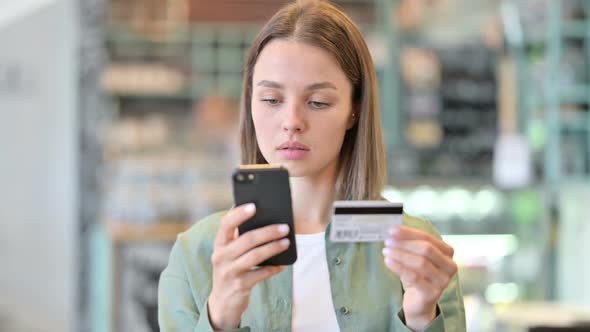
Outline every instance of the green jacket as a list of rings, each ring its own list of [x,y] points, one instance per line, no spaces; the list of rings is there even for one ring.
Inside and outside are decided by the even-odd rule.
[[[403,323],[403,313],[401,309],[403,292],[400,279],[385,266],[381,251],[383,242],[361,243],[334,243],[326,239],[326,249],[332,294],[337,320],[341,331],[410,331]],[[179,235],[172,249],[168,265],[161,275],[159,285],[158,314],[160,329],[164,332],[178,331],[197,332],[213,331],[208,318],[207,302],[212,286],[212,272],[211,259],[214,239],[221,219],[225,212],[219,212],[198,222],[189,230]],[[242,317],[240,331],[291,331],[292,266],[282,272],[256,285],[252,291],[249,305]],[[463,300],[457,275],[455,276],[438,303],[440,313],[425,331],[445,331],[460,332],[466,330]],[[423,220],[404,215],[404,224],[439,236],[431,224]]]

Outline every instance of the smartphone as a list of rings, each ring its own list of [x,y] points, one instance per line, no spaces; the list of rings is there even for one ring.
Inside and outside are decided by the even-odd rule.
[[[294,224],[288,171],[284,167],[269,165],[241,165],[232,175],[233,194],[235,206],[250,203],[256,204],[256,214],[238,227],[240,234],[262,227],[273,224],[289,224],[289,231],[287,237],[291,241],[288,249],[265,261],[259,265],[292,265],[297,259]]]

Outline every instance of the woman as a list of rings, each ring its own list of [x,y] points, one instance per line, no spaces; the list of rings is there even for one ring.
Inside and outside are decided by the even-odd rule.
[[[281,164],[289,170],[299,260],[292,266],[254,268],[257,264],[288,248],[288,227],[273,225],[237,236],[237,227],[255,214],[255,205],[249,204],[207,217],[179,236],[173,248],[168,266],[161,275],[159,295],[159,320],[162,331],[210,331],[214,330],[261,331],[465,331],[463,302],[456,273],[457,267],[452,259],[453,249],[443,242],[429,222],[404,215],[404,225],[391,230],[391,236],[383,243],[333,243],[325,239],[330,227],[331,209],[334,200],[343,199],[361,200],[378,198],[385,178],[384,152],[378,106],[375,72],[369,52],[360,32],[353,22],[335,6],[326,1],[290,4],[279,11],[263,28],[250,49],[245,70],[241,116],[242,162],[246,164],[263,163]]]

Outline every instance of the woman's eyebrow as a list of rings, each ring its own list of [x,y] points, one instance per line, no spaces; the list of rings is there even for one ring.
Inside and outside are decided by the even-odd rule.
[[[309,85],[305,87],[305,90],[331,89],[338,90],[336,86],[333,83],[329,82],[322,82],[318,83],[314,83]],[[257,86],[261,86],[271,88],[279,89],[283,89],[284,87],[283,85],[277,82],[268,80],[262,80],[257,83]]]
[[[261,86],[271,88],[279,89],[283,89],[283,85],[280,84],[280,83],[273,81],[265,80],[261,80],[263,81],[258,82],[257,86]]]
[[[336,86],[333,83],[329,82],[323,82],[319,83],[316,83],[306,86],[305,90],[309,90],[328,89],[328,88],[331,89],[338,90]]]

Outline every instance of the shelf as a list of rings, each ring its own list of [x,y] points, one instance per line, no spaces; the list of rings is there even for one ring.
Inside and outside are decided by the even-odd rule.
[[[105,91],[106,94],[111,97],[125,99],[140,99],[163,100],[170,100],[189,101],[191,102],[198,98],[194,93],[184,91],[170,94],[163,93],[147,92],[143,93],[139,92],[115,91]]]
[[[108,221],[106,224],[108,233],[112,241],[119,244],[134,242],[152,242],[175,241],[178,234],[184,232],[192,226],[190,223],[172,222],[164,222],[152,225],[139,225],[118,221]]]
[[[569,114],[565,116],[563,114],[561,117],[561,123],[562,129],[565,129],[577,131],[584,131],[590,129],[590,115],[584,114]]]
[[[106,37],[105,39],[107,43],[118,45],[142,45],[150,47],[181,46],[188,46],[191,42],[191,35],[189,27],[180,28],[176,31],[172,33],[168,37],[161,40],[158,40],[146,35],[131,31],[127,27],[110,25],[106,29]]]
[[[570,20],[563,23],[562,32],[563,37],[578,38],[584,39],[587,35],[589,30],[587,21],[581,20]]]
[[[588,103],[590,100],[589,90],[590,92],[590,86],[586,85],[577,85],[564,89],[561,94],[562,103],[566,102],[577,103]]]

